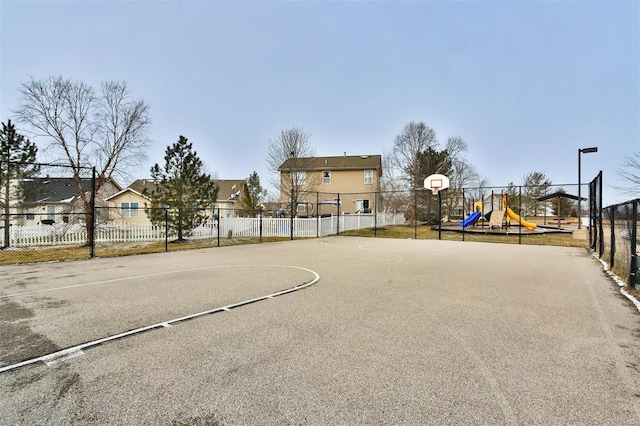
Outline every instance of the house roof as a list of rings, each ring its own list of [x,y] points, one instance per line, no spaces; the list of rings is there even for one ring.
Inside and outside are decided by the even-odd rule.
[[[242,188],[245,181],[242,179],[237,180],[214,180],[214,183],[218,186],[219,190],[217,198],[219,200],[234,200],[240,197]],[[143,196],[149,196],[153,190],[157,185],[152,179],[138,179],[129,185],[128,189],[129,189]]]
[[[35,203],[70,203],[79,198],[79,193],[74,178],[37,178],[24,181],[24,202]],[[83,192],[91,192],[91,179],[85,179],[81,181]]]
[[[158,185],[151,179],[137,179],[128,186],[128,188],[142,195],[149,194]]]
[[[145,198],[149,200],[151,200],[150,196],[147,194],[142,193],[130,187],[128,187],[106,198],[105,197],[105,201],[108,201],[126,192],[130,192],[134,193],[139,196]]]
[[[242,188],[245,182],[242,178],[241,180],[214,180],[214,183],[218,186],[219,190],[217,198],[219,201],[226,200],[234,200],[239,199],[242,194]]]
[[[319,157],[297,158],[288,159],[279,167],[278,171],[301,170],[349,170],[382,169],[382,159],[381,155],[371,155],[349,156],[343,156]]]

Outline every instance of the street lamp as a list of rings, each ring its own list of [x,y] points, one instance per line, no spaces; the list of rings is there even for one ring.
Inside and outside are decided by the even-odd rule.
[[[585,153],[594,153],[598,151],[598,147],[592,147],[586,148],[578,149],[578,229],[581,229],[581,172],[581,154]]]

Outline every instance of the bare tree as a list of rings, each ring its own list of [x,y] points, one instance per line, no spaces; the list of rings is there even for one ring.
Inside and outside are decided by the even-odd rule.
[[[267,161],[269,168],[274,174],[271,183],[280,190],[281,200],[286,199],[293,213],[297,212],[298,205],[305,202],[306,196],[315,189],[318,183],[316,177],[307,173],[304,167],[305,159],[316,156],[316,152],[310,141],[310,136],[301,128],[294,128],[282,130],[275,139],[269,140],[267,155]]]
[[[150,126],[149,107],[144,101],[132,98],[125,82],[104,82],[98,95],[92,87],[83,82],[57,76],[41,80],[32,78],[18,89],[22,96],[21,103],[15,113],[19,122],[27,124],[35,137],[45,137],[48,142],[45,151],[54,161],[63,161],[70,166],[84,210],[89,242],[93,238],[91,202],[90,194],[83,191],[82,180],[88,168],[95,167],[97,172],[96,192],[103,188],[104,184],[117,176],[124,177],[146,158],[146,148],[149,142],[147,134]]]
[[[615,188],[624,193],[634,197],[640,197],[640,151],[636,151],[625,157],[624,161],[617,171],[620,177],[627,182],[628,186]]]
[[[458,154],[458,157],[452,160],[451,173],[449,177],[450,181],[449,189],[443,192],[443,202],[445,205],[449,219],[450,221],[454,207],[462,206],[464,201],[462,198],[462,191],[464,187],[474,186],[478,183],[479,177],[477,172],[474,166],[468,162],[465,158]]]
[[[429,149],[437,146],[436,132],[422,122],[414,122],[412,121],[405,126],[402,132],[396,136],[391,154],[391,163],[400,171],[401,177],[408,185],[411,190],[422,187],[422,182],[420,182],[421,162],[420,155]]]

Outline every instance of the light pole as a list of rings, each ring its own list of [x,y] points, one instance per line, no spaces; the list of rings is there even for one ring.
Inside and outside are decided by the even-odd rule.
[[[598,147],[592,147],[586,148],[578,149],[578,229],[581,229],[581,154],[585,153],[594,153],[598,151]]]

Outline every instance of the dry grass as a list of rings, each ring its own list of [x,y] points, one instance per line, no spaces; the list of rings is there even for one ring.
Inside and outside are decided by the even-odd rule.
[[[54,261],[87,259],[90,258],[90,248],[82,246],[62,247],[45,247],[17,249],[10,249],[0,250],[0,264],[8,264],[31,263]]]
[[[165,250],[165,242],[137,243],[126,243],[100,244],[95,247],[95,257],[111,257],[124,256],[172,251],[187,250],[218,247],[218,242],[216,238],[199,240],[187,240],[180,242],[169,241]],[[0,250],[0,264],[13,264],[86,259],[90,258],[90,247],[51,246],[51,247]],[[220,247],[260,243],[259,238],[245,237],[228,239],[220,238]],[[289,238],[264,237],[261,242],[265,243],[289,240]]]
[[[564,234],[551,233],[547,234],[522,234],[522,244],[538,245],[566,246],[571,247],[588,247],[588,241],[584,240],[574,239],[571,234]],[[464,233],[464,241],[518,244],[520,240],[518,233],[505,235]],[[406,239],[415,237],[415,228],[407,225],[398,225],[375,229],[375,236],[379,238],[393,238]],[[424,225],[419,225],[417,229],[417,239],[438,239],[438,230],[432,230],[430,226]],[[374,237],[374,228],[342,232],[341,235],[369,237]],[[461,232],[441,231],[442,240],[455,241],[462,241],[463,237]]]

